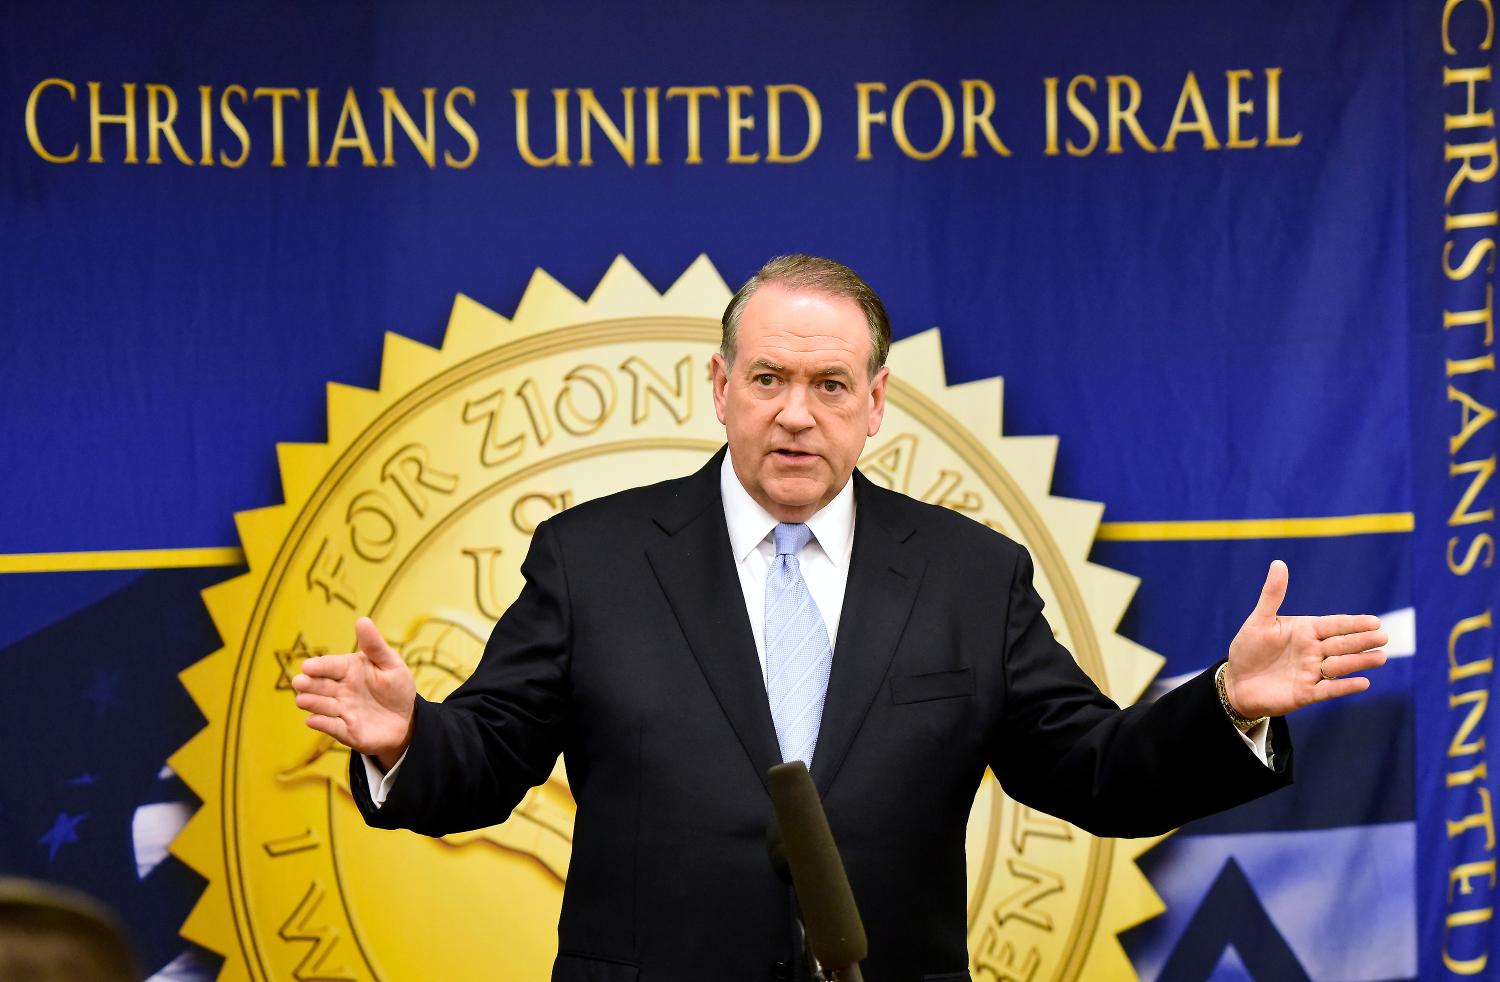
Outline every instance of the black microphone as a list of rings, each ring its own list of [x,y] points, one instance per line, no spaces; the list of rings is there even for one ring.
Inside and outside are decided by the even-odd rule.
[[[768,769],[769,786],[777,821],[767,838],[773,866],[783,854],[801,907],[807,948],[830,979],[856,982],[860,977],[858,963],[868,955],[867,939],[845,871],[815,787],[803,761],[794,761]]]

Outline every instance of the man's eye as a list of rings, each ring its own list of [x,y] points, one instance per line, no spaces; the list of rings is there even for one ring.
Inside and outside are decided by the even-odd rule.
[[[831,379],[827,379],[819,383],[826,393],[833,394],[840,392],[844,389],[844,384],[839,381]]]
[[[754,380],[757,385],[768,387],[775,384],[777,378],[772,374],[766,372],[756,376]]]

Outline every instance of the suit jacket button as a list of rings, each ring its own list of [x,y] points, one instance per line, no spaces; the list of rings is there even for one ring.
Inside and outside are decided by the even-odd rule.
[[[785,961],[775,961],[771,967],[771,977],[778,982],[784,982],[791,979],[791,964]]]

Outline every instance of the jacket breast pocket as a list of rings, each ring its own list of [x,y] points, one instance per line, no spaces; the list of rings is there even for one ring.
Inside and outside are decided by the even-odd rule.
[[[972,696],[975,691],[974,671],[971,667],[954,670],[914,675],[892,676],[890,683],[893,702],[897,704],[913,703]]]
[[[560,952],[554,964],[551,982],[635,982],[639,973],[638,964],[566,952]]]

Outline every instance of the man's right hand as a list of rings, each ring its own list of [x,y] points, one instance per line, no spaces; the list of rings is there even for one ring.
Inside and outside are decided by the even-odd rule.
[[[371,619],[362,617],[355,622],[358,650],[350,654],[317,656],[303,661],[301,672],[292,679],[296,707],[311,713],[305,722],[309,727],[329,735],[355,751],[375,758],[382,770],[388,771],[400,758],[410,743],[415,701],[414,679],[400,655],[384,641]]]

